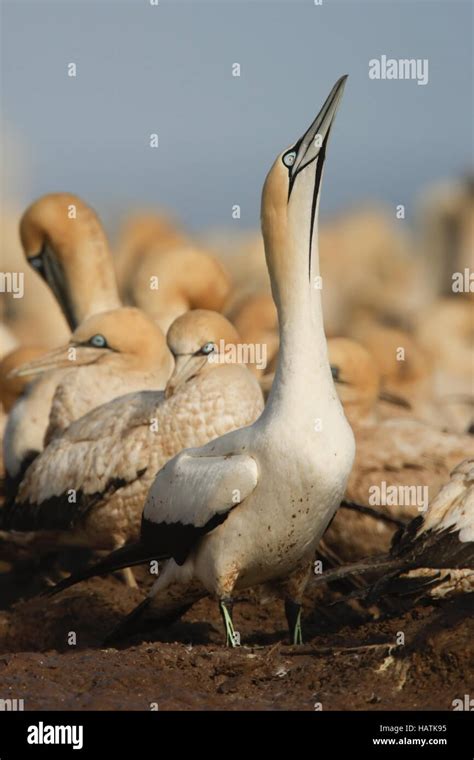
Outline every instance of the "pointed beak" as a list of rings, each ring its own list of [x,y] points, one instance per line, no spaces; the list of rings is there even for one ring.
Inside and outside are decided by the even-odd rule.
[[[175,358],[175,368],[165,388],[165,398],[172,396],[176,391],[182,387],[190,380],[200,373],[203,368],[208,362],[208,356],[198,355],[177,355]]]
[[[106,354],[111,352],[107,349],[71,344],[67,345],[47,353],[37,359],[19,366],[13,370],[8,374],[8,378],[25,377],[32,377],[43,374],[50,371],[61,369],[71,369],[81,366],[93,364],[103,357]]]
[[[351,384],[347,381],[341,378],[340,373],[340,367],[336,365],[330,365],[330,366],[332,377],[334,381],[335,382],[342,385],[349,385]]]
[[[78,325],[78,322],[71,306],[71,296],[63,267],[49,246],[45,243],[39,253],[28,258],[28,262],[32,268],[36,271],[49,286],[59,304],[71,330],[74,331]]]
[[[382,390],[379,394],[379,398],[380,400],[405,409],[410,410],[413,408],[409,401],[404,398],[394,394]]]
[[[337,110],[341,100],[348,75],[344,75],[336,82],[319,113],[303,136],[298,142],[296,146],[296,156],[290,174],[290,194],[295,179],[299,172],[307,166],[319,156],[322,164],[323,163],[327,143]]]

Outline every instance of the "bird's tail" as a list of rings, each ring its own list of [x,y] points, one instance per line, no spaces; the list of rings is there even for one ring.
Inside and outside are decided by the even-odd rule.
[[[369,557],[359,561],[329,570],[313,578],[312,583],[317,584],[340,580],[352,575],[359,576],[374,572],[377,573],[382,573],[394,571],[398,569],[403,570],[403,562],[398,558],[394,558],[389,555],[381,555],[379,556]]]
[[[123,568],[135,566],[149,562],[153,560],[160,560],[169,559],[168,555],[164,556],[158,556],[151,549],[138,542],[124,546],[112,552],[108,555],[91,566],[72,574],[44,593],[48,596],[52,596],[82,581],[93,577],[107,574]]]

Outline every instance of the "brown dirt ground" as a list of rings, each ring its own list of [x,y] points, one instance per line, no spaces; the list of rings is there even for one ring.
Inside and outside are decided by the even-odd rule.
[[[178,623],[135,635],[114,648],[102,646],[103,637],[142,597],[141,592],[125,587],[119,578],[93,579],[51,599],[33,596],[45,583],[37,567],[26,564],[19,571],[0,573],[0,698],[24,698],[26,710],[149,710],[154,702],[162,710],[314,710],[318,702],[324,710],[452,710],[452,700],[474,690],[474,632],[473,599],[466,598],[435,605],[420,604],[406,611],[393,609],[376,619],[364,608],[342,604],[328,606],[328,593],[310,589],[305,607],[304,647],[288,646],[281,603],[273,599],[262,604],[252,592],[236,604],[234,615],[235,628],[241,632],[243,646],[234,651],[223,648],[221,622],[215,603],[208,599],[200,600]],[[394,648],[397,632],[405,633],[405,646]],[[77,646],[66,643],[69,631],[76,632]]]

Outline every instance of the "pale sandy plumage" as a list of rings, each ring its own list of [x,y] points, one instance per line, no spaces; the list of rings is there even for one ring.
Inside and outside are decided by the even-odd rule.
[[[404,222],[394,219],[393,210],[374,207],[356,209],[321,225],[320,243],[321,257],[322,295],[328,336],[343,335],[354,317],[363,312],[382,321],[402,325],[410,322],[423,304],[431,298],[431,292],[427,284],[423,268],[413,253],[414,246]]]
[[[113,261],[106,236],[96,213],[77,196],[67,193],[56,193],[43,196],[33,203],[25,212],[20,222],[20,236],[25,256],[30,264],[46,281],[53,292],[72,330],[91,315],[116,308],[120,305]]]
[[[38,346],[21,346],[16,348],[4,356],[0,362],[0,401],[4,410],[9,412],[17,400],[22,394],[31,380],[30,378],[14,376],[10,375],[13,371],[27,362],[34,360],[46,353],[46,348]]]
[[[431,360],[434,369],[433,384],[433,396],[442,420],[451,428],[463,431],[468,430],[474,421],[474,301],[463,294],[450,298],[439,299],[426,309],[420,312],[416,328],[416,337],[420,345]]]
[[[0,313],[10,338],[13,336],[17,344],[29,344],[38,343],[48,348],[64,341],[70,332],[57,302],[46,283],[26,264],[18,232],[18,228],[23,208],[12,205],[5,196],[0,207],[1,265],[3,271],[21,274],[23,281],[24,297],[16,298],[10,293],[1,294],[0,303]],[[9,350],[14,349],[13,344]]]
[[[24,255],[30,264],[46,282],[55,296],[72,330],[91,314],[120,306],[112,259],[105,234],[95,212],[76,196],[68,193],[57,193],[43,196],[32,204],[24,213],[20,222],[20,234]],[[3,447],[6,470],[10,479],[17,479],[28,460],[42,450],[51,405],[55,389],[64,371],[74,366],[68,361],[62,368],[59,362],[50,366],[54,370],[37,379],[32,375],[24,375],[31,382],[27,391],[11,411],[5,430]],[[46,366],[39,361],[36,366]]]
[[[262,225],[268,267],[279,317],[280,349],[277,373],[265,411],[253,425],[233,431],[199,448],[188,449],[168,462],[156,477],[145,504],[140,541],[111,555],[96,567],[60,585],[61,589],[84,577],[156,558],[169,559],[151,591],[151,596],[177,581],[187,585],[195,578],[219,601],[229,645],[237,644],[231,617],[231,598],[234,591],[270,581],[278,583],[283,596],[291,636],[295,644],[301,642],[300,607],[317,543],[343,496],[354,455],[354,439],[333,385],[323,326],[320,291],[313,287],[313,278],[319,275],[317,244],[317,206],[327,142],[346,78],[338,80],[322,109],[301,140],[278,156],[265,181],[262,199]],[[314,429],[317,418],[324,419],[322,429]],[[312,382],[318,390],[313,394],[306,392]],[[314,136],[320,135],[324,144],[320,147]]]
[[[42,450],[44,444],[67,428],[69,424],[95,407],[125,393],[148,388],[163,389],[173,367],[173,360],[161,330],[145,314],[130,306],[109,312],[105,312],[89,318],[72,334],[70,342],[65,346],[17,368],[15,372],[30,379],[40,374],[40,380],[30,384],[27,393],[19,400],[10,413],[4,437],[4,454],[7,470],[11,476],[17,476],[24,467],[23,463],[28,452],[37,453]]]
[[[200,445],[231,430],[253,422],[263,409],[263,400],[258,383],[245,366],[212,363],[198,351],[209,343],[238,342],[238,335],[230,323],[219,314],[200,310],[179,317],[169,331],[169,345],[176,358],[176,370],[169,383],[174,393],[165,398],[163,393],[147,391],[126,395],[94,410],[70,426],[64,434],[52,441],[28,470],[21,484],[15,507],[6,521],[15,530],[70,530],[57,540],[104,549],[114,548],[138,536],[143,505],[149,488],[157,471],[175,454],[185,448]],[[68,502],[69,489],[76,491],[77,499],[73,505]]]
[[[230,317],[241,337],[242,343],[265,346],[265,353],[267,369],[278,351],[279,340],[277,311],[273,299],[269,293],[261,292],[246,297],[230,312]],[[265,373],[266,368],[259,368],[254,364],[248,366],[258,377]]]
[[[0,359],[13,351],[14,349],[18,347],[18,340],[8,327],[0,321]]]
[[[125,295],[131,302],[144,310],[165,332],[176,318],[190,309],[222,310],[230,293],[230,280],[221,262],[205,250],[197,246],[164,219],[157,218],[154,224],[152,219],[138,217],[128,228],[121,255],[122,280],[126,278]]]

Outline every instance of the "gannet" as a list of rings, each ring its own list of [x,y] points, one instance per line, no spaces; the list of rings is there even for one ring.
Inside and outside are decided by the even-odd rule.
[[[328,338],[328,350],[332,374],[335,381],[337,391],[347,417],[351,425],[358,424],[364,424],[375,421],[380,417],[381,402],[388,402],[390,409],[395,406],[409,409],[410,405],[404,398],[387,392],[382,389],[380,373],[372,355],[362,345],[351,339],[340,337]],[[263,391],[268,393],[274,380],[278,357],[277,352],[267,367],[267,372],[259,379]]]
[[[71,328],[75,329],[79,323],[95,313],[120,307],[112,259],[105,234],[94,211],[75,195],[63,193],[42,196],[25,211],[20,222],[20,236],[25,256],[30,264],[46,282],[55,296]],[[13,494],[24,469],[43,447],[43,440],[47,427],[50,408],[57,385],[65,370],[73,366],[73,362],[67,362],[63,368],[48,373],[30,383],[22,397],[10,412],[4,436],[4,457],[8,480],[8,490]]]
[[[36,404],[39,433],[46,443],[66,429],[70,423],[94,408],[128,392],[150,389],[162,390],[172,371],[173,361],[164,336],[158,326],[141,311],[133,307],[123,307],[89,317],[72,333],[69,343],[15,369],[13,375],[30,378],[44,377],[44,384],[32,383],[10,413],[4,440],[4,452],[7,471],[15,475],[21,471],[26,442],[30,440],[28,433],[29,415],[34,400]],[[39,439],[36,454],[44,447]],[[45,385],[50,393],[44,394]]]
[[[323,325],[320,290],[313,286],[318,272],[317,221],[319,195],[328,139],[345,83],[345,75],[336,83],[315,120],[299,141],[277,156],[263,187],[261,215],[266,257],[279,318],[280,354],[275,381],[265,410],[253,425],[229,433],[199,448],[188,449],[170,460],[158,473],[145,504],[139,541],[110,555],[93,568],[57,586],[58,590],[86,577],[154,559],[169,559],[150,592],[152,596],[176,581],[186,584],[194,577],[217,599],[224,623],[227,645],[236,646],[237,640],[232,620],[232,598],[235,591],[270,581],[280,582],[292,642],[301,642],[301,601],[318,541],[342,499],[354,457],[354,438],[333,385]]]
[[[80,323],[93,314],[117,308],[121,305],[118,293],[112,257],[104,231],[96,213],[77,196],[67,193],[56,193],[43,196],[27,208],[20,222],[20,236],[24,253],[30,265],[47,282],[62,309],[71,330],[75,329]]]
[[[371,557],[321,574],[316,582],[337,580],[350,575],[361,575],[369,573],[378,577],[377,581],[372,583],[368,592],[373,599],[389,592],[394,581],[403,575],[405,583],[397,588],[416,591],[432,587],[435,581],[434,596],[445,596],[459,592],[463,593],[474,592],[474,459],[466,459],[453,470],[449,480],[431,502],[426,512],[413,519],[394,536],[390,552],[386,555]]]
[[[175,359],[175,368],[164,392],[148,391],[130,393],[96,408],[69,426],[63,435],[55,437],[30,467],[21,483],[15,503],[0,521],[3,529],[30,531],[58,530],[66,531],[55,541],[82,544],[95,549],[111,549],[138,538],[143,507],[149,489],[158,470],[175,454],[186,448],[201,445],[231,430],[252,423],[263,410],[263,398],[257,380],[244,365],[223,363],[224,355],[219,353],[220,346],[238,343],[239,336],[229,321],[215,312],[198,310],[188,312],[177,319],[168,332],[168,345]],[[76,497],[71,501],[71,488]]]
[[[124,298],[144,310],[166,332],[176,318],[190,309],[222,310],[229,295],[231,287],[230,280],[221,262],[178,230],[164,217],[139,217],[131,222],[126,230],[121,248],[120,264],[121,278],[124,283]]]

